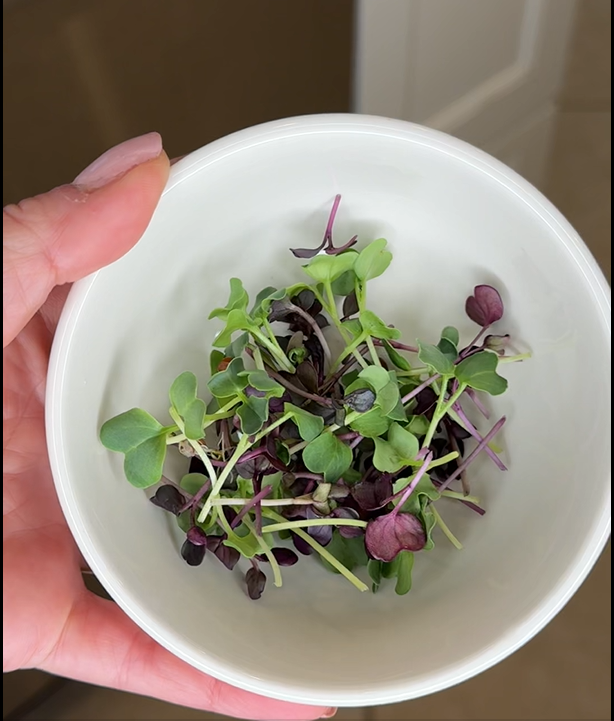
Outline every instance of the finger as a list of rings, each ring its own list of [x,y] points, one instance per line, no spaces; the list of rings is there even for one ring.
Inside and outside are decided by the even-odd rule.
[[[106,153],[81,174],[72,185],[63,186],[4,209],[3,218],[4,346],[13,339],[41,306],[54,286],[74,281],[116,260],[137,242],[150,220],[168,177],[169,162],[162,148],[160,135],[152,134],[128,141]]]
[[[203,674],[166,651],[134,624],[115,604],[84,592],[72,610],[58,644],[42,667],[44,671],[90,683],[157,698],[172,703],[246,719],[285,720],[330,717],[332,710],[319,707],[296,705],[266,699],[232,687]]]

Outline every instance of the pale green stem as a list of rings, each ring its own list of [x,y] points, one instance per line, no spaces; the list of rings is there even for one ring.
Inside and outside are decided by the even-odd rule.
[[[374,365],[381,367],[382,366],[381,361],[377,352],[371,336],[367,336],[366,341],[371,357],[373,361]]]
[[[307,533],[298,527],[293,532],[319,553],[321,557],[325,560],[358,589],[362,592],[369,590],[367,585],[365,584],[342,564],[329,552],[320,544]],[[284,517],[267,509],[262,510],[267,518],[281,522],[285,521]]]
[[[444,465],[458,458],[460,454],[455,451],[449,453],[444,456],[433,461],[429,465],[427,471],[439,466]]]
[[[367,522],[356,519],[351,519],[333,518],[331,519],[316,519],[306,520],[286,521],[274,524],[263,527],[263,533],[273,533],[288,530],[294,530],[298,528],[306,528],[326,526],[345,526],[362,528],[366,528]]]
[[[167,445],[170,445],[182,442],[183,441],[187,440],[185,434],[181,433],[175,435],[167,436],[166,441]]]
[[[282,425],[293,417],[293,412],[288,412],[283,415],[276,421],[261,431],[255,436],[254,441],[254,445],[276,428]]]
[[[528,353],[524,353],[511,356],[500,356],[498,362],[501,364],[508,363],[517,362],[529,359],[533,356],[530,352],[526,352]]]
[[[439,526],[444,534],[457,550],[461,550],[464,548],[458,539],[457,539],[449,528],[445,523],[433,503],[430,507],[432,511],[436,521]]]
[[[212,476],[212,488],[206,501],[198,517],[199,523],[203,523],[206,519],[211,509],[213,501],[218,497],[223,485],[237,462],[250,445],[249,437],[244,435],[240,439],[236,448],[233,454],[215,482]],[[210,463],[209,459],[206,460]]]
[[[444,497],[452,499],[464,501],[478,505],[481,502],[479,498],[471,495],[467,496],[461,492],[452,491],[448,490],[444,490],[441,494],[443,498]]]
[[[451,409],[466,389],[466,384],[461,383],[456,391],[446,403],[445,400],[445,394],[448,379],[444,378],[443,383],[439,392],[439,396],[436,408],[430,425],[423,443],[423,447],[428,447],[432,440],[438,425],[441,420]]]
[[[206,468],[212,486],[218,482],[216,472],[208,456],[208,455],[198,441],[190,439],[187,439],[189,443],[196,452]],[[185,430],[183,421],[172,407],[169,412],[171,416],[183,434]]]
[[[262,507],[274,507],[300,505],[312,505],[314,502],[312,498],[308,497],[298,498],[268,499],[264,499],[259,502]],[[245,498],[218,498],[212,501],[212,507],[227,506],[244,506],[250,504],[253,499]]]
[[[277,588],[282,586],[282,579],[280,567],[271,549],[264,540],[263,538],[258,535],[255,528],[250,519],[244,517],[243,522],[258,541],[261,549],[266,556],[272,568],[274,579],[274,584]]]

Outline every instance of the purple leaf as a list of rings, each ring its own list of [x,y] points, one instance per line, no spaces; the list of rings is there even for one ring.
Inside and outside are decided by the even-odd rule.
[[[285,567],[295,565],[299,559],[296,553],[290,549],[278,547],[272,549],[272,553],[279,565]],[[258,561],[264,562],[268,562],[268,559],[266,555],[257,555],[256,557]]]
[[[168,484],[166,484],[159,487],[154,495],[150,500],[156,506],[175,515],[179,515],[185,508],[186,498],[177,488]]]
[[[266,576],[260,569],[253,567],[247,571],[245,578],[249,597],[253,600],[257,600],[262,596],[266,583]]]
[[[313,526],[305,529],[310,536],[323,546],[328,545],[332,539],[334,527],[332,526]],[[315,512],[312,507],[309,506],[305,508],[304,515],[309,520],[321,520],[324,516]]]
[[[490,285],[479,285],[474,288],[474,294],[467,299],[465,308],[466,312],[470,319],[483,328],[489,327],[493,323],[501,319],[504,311],[502,299],[498,291]]]
[[[392,494],[393,486],[391,477],[387,474],[382,474],[373,481],[365,480],[359,482],[351,488],[352,495],[361,508],[368,511],[380,509],[385,505]]]
[[[206,533],[198,526],[193,526],[188,530],[187,535],[187,540],[194,545],[199,546],[206,546],[208,541]]]
[[[426,543],[426,536],[423,526],[417,517],[408,513],[392,513],[379,517],[371,521],[366,529],[365,542],[366,550],[371,558],[390,563],[401,551],[406,550],[415,552],[423,549]]]
[[[302,555],[310,555],[314,552],[312,547],[305,541],[299,536],[293,533],[292,536],[292,540],[295,547]]]
[[[235,549],[224,545],[223,542],[219,542],[217,546],[213,552],[218,559],[230,570],[232,570],[240,559],[240,553]]]
[[[183,543],[181,550],[181,555],[188,565],[193,566],[197,566],[201,564],[204,558],[206,551],[206,545],[197,545],[188,540]]]
[[[327,248],[325,249],[325,253],[329,255],[337,255],[347,250],[353,246],[358,242],[358,235],[354,235],[348,242],[341,246],[336,248],[332,244],[332,237],[331,242]]]
[[[332,512],[331,516],[335,518],[357,520],[359,519],[359,514],[353,509],[342,507],[338,507]],[[358,527],[344,526],[339,526],[337,529],[340,535],[345,538],[356,538],[364,535],[364,530]]]
[[[298,365],[296,369],[296,375],[306,390],[312,393],[317,393],[318,389],[318,374],[313,364],[309,361],[304,361]]]

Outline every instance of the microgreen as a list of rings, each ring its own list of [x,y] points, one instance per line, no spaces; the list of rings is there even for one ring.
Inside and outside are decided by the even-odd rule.
[[[453,325],[414,346],[402,343],[400,332],[367,306],[368,283],[384,274],[393,259],[386,239],[379,238],[358,249],[356,236],[336,247],[333,243],[333,225],[341,203],[337,195],[320,246],[291,251],[304,260],[305,280],[282,288],[266,287],[251,302],[241,280],[232,277],[228,297],[208,317],[221,325],[204,368],[210,369],[204,397],[199,397],[197,378],[190,370],[180,373],[169,389],[169,421],[161,421],[136,407],[105,422],[100,431],[101,442],[110,450],[123,454],[126,479],[137,488],[147,488],[153,506],[174,516],[184,536],[179,554],[189,566],[198,567],[208,558],[231,569],[241,562],[247,596],[255,601],[263,595],[269,574],[275,587],[282,586],[282,572],[309,554],[362,591],[369,590],[360,575],[369,574],[374,592],[391,580],[400,596],[411,590],[413,567],[434,544],[433,533],[441,534],[456,548],[463,547],[439,512],[445,503],[459,503],[481,515],[484,511],[469,493],[470,464],[483,452],[505,471],[493,442],[506,420],[502,418],[482,435],[468,414],[472,408],[486,419],[491,415],[480,394],[496,396],[507,390],[507,381],[497,372],[500,364],[525,359],[528,355],[508,355],[509,335],[484,335],[504,314],[499,291],[488,285],[477,285],[465,303],[466,313],[481,329],[466,345]],[[167,451],[187,456],[185,473],[174,481],[162,475]],[[286,546],[291,541],[300,555]]]

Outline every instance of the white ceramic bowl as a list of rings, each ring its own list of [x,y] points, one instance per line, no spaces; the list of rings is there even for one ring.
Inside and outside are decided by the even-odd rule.
[[[63,509],[83,554],[110,594],[141,627],[170,651],[204,672],[251,691],[286,700],[348,707],[399,701],[441,690],[489,668],[525,643],[563,607],[591,569],[610,533],[610,291],[594,260],[568,223],[533,187],[494,159],[451,137],[403,122],[358,116],[315,116],[276,122],[240,132],[197,151],[176,165],[154,219],[139,244],[124,259],[74,285],[54,343],[48,388],[48,438],[54,474]],[[210,343],[219,325],[206,320],[210,310],[227,296],[229,276],[241,276],[252,293],[267,285],[283,286],[301,277],[300,265],[287,248],[318,243],[335,193],[343,194],[335,237],[388,238],[395,257],[391,268],[371,285],[371,304],[409,337],[434,338],[444,324],[456,324],[467,336],[474,329],[463,313],[464,300],[476,283],[492,282],[502,291],[508,312],[501,326],[534,352],[533,360],[507,368],[510,391],[493,401],[496,412],[509,416],[504,436],[509,472],[503,475],[487,460],[473,467],[473,484],[488,510],[484,519],[451,504],[447,517],[466,547],[460,553],[444,542],[417,558],[412,592],[407,596],[362,594],[309,558],[286,570],[283,589],[269,588],[260,602],[249,602],[241,589],[241,573],[230,573],[213,559],[195,570],[181,561],[172,522],[123,479],[121,458],[102,449],[97,436],[102,421],[135,405],[165,418],[168,386],[177,373],[190,368],[206,383]]]

